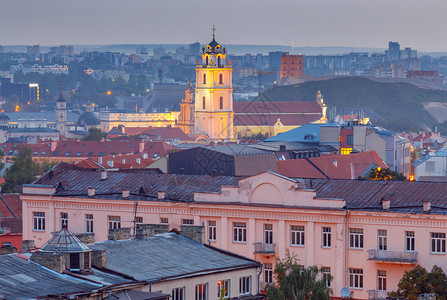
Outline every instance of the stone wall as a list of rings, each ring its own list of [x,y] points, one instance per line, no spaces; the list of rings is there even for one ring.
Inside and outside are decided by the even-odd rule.
[[[82,233],[80,234],[76,234],[76,236],[82,243],[87,244],[91,244],[95,242],[95,237],[94,233]]]
[[[18,252],[16,247],[11,245],[3,245],[1,246],[0,255],[5,255],[9,254],[16,253]]]
[[[93,267],[100,268],[106,268],[107,266],[107,259],[106,250],[93,250],[91,254],[91,263]]]
[[[22,242],[21,251],[22,253],[26,253],[32,251],[34,251],[36,249],[35,245],[34,240],[23,240]]]
[[[65,257],[63,254],[57,253],[51,253],[37,252],[32,254],[30,258],[30,260],[35,262],[56,272],[61,273],[65,270],[65,266],[66,262]]]
[[[169,225],[167,224],[139,224],[137,228],[137,233],[136,235],[140,237],[149,237],[158,234],[168,233],[169,231]]]
[[[131,228],[117,228],[115,229],[109,229],[108,234],[108,240],[118,240],[129,239],[132,237],[131,232]]]
[[[180,226],[180,234],[193,240],[200,243],[205,243],[206,241],[206,235],[205,226],[189,225],[184,225]]]

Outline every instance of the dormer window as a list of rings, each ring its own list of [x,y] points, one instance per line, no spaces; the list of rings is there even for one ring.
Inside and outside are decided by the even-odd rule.
[[[307,134],[304,136],[304,140],[315,140],[316,137],[315,134]]]

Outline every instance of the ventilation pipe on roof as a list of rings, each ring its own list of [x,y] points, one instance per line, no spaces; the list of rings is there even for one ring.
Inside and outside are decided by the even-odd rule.
[[[423,211],[425,212],[429,212],[431,209],[431,202],[427,201],[424,201],[423,204]]]
[[[124,198],[128,198],[130,195],[130,190],[128,189],[123,189],[122,192],[122,197]]]
[[[140,141],[139,146],[139,153],[142,153],[143,152],[145,147],[145,143],[142,141]]]
[[[88,190],[88,196],[91,197],[95,196],[95,188],[93,187],[89,187]]]
[[[101,170],[101,180],[106,180],[107,178],[107,170]]]
[[[355,179],[355,172],[354,163],[352,163],[350,164],[351,174],[351,178],[352,180]]]
[[[161,200],[165,199],[166,195],[166,192],[164,191],[158,191],[158,199]]]
[[[389,210],[390,208],[391,201],[389,200],[384,200],[383,198],[382,202],[382,206],[383,210]]]
[[[102,165],[102,157],[98,157],[98,164],[101,165]]]

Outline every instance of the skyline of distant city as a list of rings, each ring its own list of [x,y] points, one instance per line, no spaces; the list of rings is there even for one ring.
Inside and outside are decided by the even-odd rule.
[[[82,45],[126,44],[163,44],[200,42],[205,43],[211,38],[211,28],[213,24],[217,27],[216,37],[223,44],[278,45],[290,45],[294,43],[295,47],[331,47],[340,46],[357,48],[361,47],[382,48],[389,40],[400,41],[403,47],[409,46],[424,52],[447,51],[447,40],[439,38],[442,33],[442,28],[447,28],[447,20],[443,15],[447,8],[447,2],[432,0],[422,2],[399,0],[390,1],[380,0],[372,2],[348,0],[332,1],[328,0],[314,1],[286,1],[278,2],[263,0],[256,1],[248,0],[244,1],[228,0],[218,5],[208,1],[154,1],[132,0],[123,5],[117,1],[98,0],[94,2],[80,1],[55,3],[49,0],[34,1],[28,0],[15,1],[4,0],[0,12],[0,45],[28,45],[32,44],[49,45],[67,44]]]

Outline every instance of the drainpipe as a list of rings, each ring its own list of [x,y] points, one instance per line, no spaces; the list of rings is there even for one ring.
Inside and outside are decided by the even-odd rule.
[[[260,279],[262,272],[263,266],[261,263],[260,269],[259,267],[260,271],[258,274],[258,282],[257,293],[259,296],[260,292]]]
[[[345,259],[345,281],[343,285],[344,286],[348,286],[348,271],[349,265],[348,261],[349,239],[349,224],[350,210],[347,210],[345,216]]]

